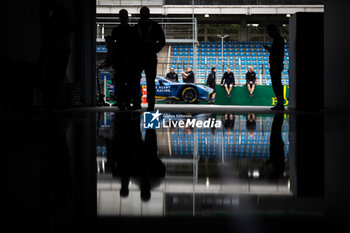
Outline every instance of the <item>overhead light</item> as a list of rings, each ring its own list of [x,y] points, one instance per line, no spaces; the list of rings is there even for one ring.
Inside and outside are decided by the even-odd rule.
[[[292,16],[289,14],[287,14],[286,17],[288,17],[288,18]]]
[[[252,26],[257,27],[260,25],[258,24],[251,24]]]
[[[205,14],[204,17],[209,18],[209,14]]]
[[[129,12],[128,17],[132,17],[132,14],[130,13]]]

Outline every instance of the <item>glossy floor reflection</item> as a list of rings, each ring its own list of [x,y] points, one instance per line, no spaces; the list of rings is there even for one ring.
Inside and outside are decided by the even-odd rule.
[[[285,114],[267,115],[257,115],[253,113],[242,115],[229,113],[223,114],[202,114],[162,113],[161,125],[160,129],[145,129],[145,116],[141,113],[124,113],[102,112],[97,114],[97,215],[102,216],[214,216],[218,214],[228,215],[247,212],[251,213],[265,211],[281,212],[291,210],[282,210],[275,204],[270,205],[270,209],[266,209],[267,201],[293,199],[294,194],[291,188],[291,182],[296,182],[291,177],[289,154],[289,115]],[[219,122],[218,127],[199,128],[184,124],[182,128],[176,123],[169,124],[169,122],[191,121],[210,121]]]

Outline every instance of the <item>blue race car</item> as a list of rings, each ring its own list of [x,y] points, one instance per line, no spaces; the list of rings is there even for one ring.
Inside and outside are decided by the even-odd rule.
[[[207,101],[210,99],[210,95],[213,91],[213,89],[203,85],[192,83],[186,83],[174,82],[160,76],[157,76],[155,82],[156,86],[155,99],[161,99],[174,100],[183,101],[187,103],[194,103],[202,101]],[[143,76],[141,80],[141,90],[147,86],[145,76]]]

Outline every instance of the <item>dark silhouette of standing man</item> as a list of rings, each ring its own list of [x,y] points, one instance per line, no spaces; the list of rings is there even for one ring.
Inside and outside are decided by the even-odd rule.
[[[137,54],[135,58],[136,60],[136,65],[137,77],[135,77],[136,82],[134,88],[134,105],[136,108],[141,108],[140,87],[140,80],[142,71],[144,70],[146,75],[147,87],[147,93],[148,111],[153,111],[155,103],[155,82],[157,67],[157,53],[164,47],[165,43],[165,36],[163,31],[159,24],[149,19],[150,15],[150,11],[148,7],[142,7],[140,10],[140,19],[137,25],[135,25],[134,31],[136,38],[136,49]]]
[[[122,110],[129,106],[129,101],[127,88],[129,71],[131,66],[133,52],[132,54],[132,27],[129,26],[128,21],[128,11],[124,9],[119,10],[120,25],[114,28],[112,32],[112,40],[116,42],[112,49],[111,60],[112,58],[112,66],[115,70],[114,78],[115,86],[115,94],[117,101],[116,105]]]
[[[267,29],[268,35],[273,38],[272,46],[270,47],[264,44],[264,48],[270,53],[269,59],[270,67],[270,72],[273,90],[277,98],[277,104],[276,106],[271,108],[273,110],[284,110],[283,85],[282,87],[281,78],[281,73],[283,70],[284,48],[284,40],[282,36],[280,34],[276,26],[272,24],[267,27]]]

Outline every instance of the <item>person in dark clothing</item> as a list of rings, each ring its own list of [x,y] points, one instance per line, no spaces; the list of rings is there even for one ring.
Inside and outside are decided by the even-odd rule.
[[[128,23],[128,12],[124,9],[119,10],[120,25],[114,28],[112,32],[112,39],[115,43],[112,49],[111,58],[111,62],[112,66],[115,70],[114,78],[115,86],[115,93],[117,103],[115,105],[119,107],[119,109],[124,110],[126,107],[129,108],[128,87],[127,88],[128,80],[129,70],[131,70],[133,55],[132,51],[130,51],[132,47],[132,29]]]
[[[223,75],[221,81],[221,86],[225,86],[226,91],[227,93],[227,97],[231,97],[231,93],[232,87],[236,87],[235,82],[235,78],[233,73],[230,68],[227,68],[226,72]]]
[[[251,67],[250,65],[249,70],[246,74],[246,83],[249,93],[250,93],[250,97],[253,97],[254,96],[253,93],[255,89],[256,75],[252,66]]]
[[[136,72],[137,76],[134,80],[133,88],[134,108],[136,109],[141,108],[140,87],[140,80],[143,69],[145,72],[147,84],[147,93],[148,111],[153,111],[155,103],[155,81],[157,69],[157,53],[161,51],[165,44],[165,36],[163,31],[159,24],[149,19],[150,15],[150,11],[148,7],[142,7],[140,10],[140,19],[137,25],[135,25],[134,30],[136,41],[135,47],[137,52],[137,54],[135,58],[136,62]]]
[[[214,67],[211,68],[211,73],[209,74],[207,79],[207,83],[206,85],[214,90],[212,94],[211,95],[211,100],[208,100],[210,101],[208,102],[213,104],[215,102],[216,90],[216,68]]]
[[[178,82],[178,74],[176,73],[175,72],[174,68],[170,68],[170,72],[168,74],[167,72],[166,78],[171,81]]]
[[[277,105],[274,107],[270,109],[275,110],[284,110],[283,85],[282,87],[281,78],[281,73],[283,70],[284,48],[284,40],[282,36],[280,34],[276,26],[271,24],[267,28],[268,35],[273,38],[272,46],[270,47],[264,44],[264,48],[270,53],[269,59],[270,69],[271,80],[273,89],[275,94],[277,98]]]
[[[66,92],[67,72],[66,74],[71,49],[72,33],[74,29],[72,13],[68,7],[62,3],[54,2],[48,5],[50,13],[48,17],[48,28],[47,59],[44,61],[48,72],[48,77],[45,81],[43,93],[44,95],[44,104],[52,108],[61,108],[66,106]]]
[[[181,72],[183,80],[183,82],[188,83],[194,83],[194,74],[191,68],[187,67],[189,68],[186,68],[186,72],[181,71],[183,72]]]

